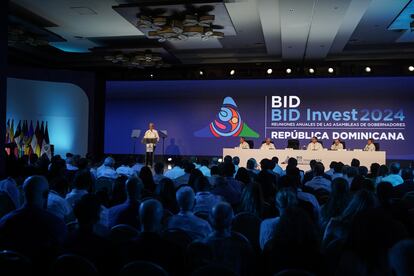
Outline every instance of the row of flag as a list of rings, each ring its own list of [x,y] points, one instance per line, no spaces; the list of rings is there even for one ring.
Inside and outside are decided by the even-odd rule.
[[[48,123],[43,121],[39,122],[38,120],[36,123],[36,128],[31,120],[28,124],[28,120],[20,120],[15,130],[14,128],[14,119],[8,119],[6,125],[6,137],[5,144],[11,144],[15,143],[16,145],[14,154],[18,157],[25,155],[29,155],[34,153],[40,157],[43,153],[50,155],[50,143],[48,129]]]

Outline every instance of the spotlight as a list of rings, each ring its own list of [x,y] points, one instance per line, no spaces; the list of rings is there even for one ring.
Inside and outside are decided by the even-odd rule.
[[[308,70],[310,74],[312,74],[316,71],[312,68],[308,68],[310,69]]]
[[[268,70],[267,68],[267,73],[268,75],[272,74],[273,71],[270,67]]]
[[[154,78],[154,75],[152,74],[150,74],[150,78]]]
[[[172,160],[172,158],[170,157],[166,160],[169,162],[173,161]]]
[[[231,71],[230,69],[230,74],[232,77],[235,73],[235,70],[233,69]]]
[[[335,72],[334,71],[334,69],[330,67],[329,69],[328,67],[328,72],[331,73]]]
[[[222,163],[223,161],[222,157],[221,159],[220,157],[218,160],[219,163]]]
[[[292,69],[288,68],[286,70],[287,75],[288,73],[289,75],[292,71]]]
[[[205,75],[204,74],[204,73],[201,69],[199,72],[200,77],[201,76]]]
[[[370,71],[371,73],[371,68],[369,67],[365,67],[365,72],[369,73]]]
[[[414,71],[414,66],[409,66],[408,69],[411,73],[412,72]]]

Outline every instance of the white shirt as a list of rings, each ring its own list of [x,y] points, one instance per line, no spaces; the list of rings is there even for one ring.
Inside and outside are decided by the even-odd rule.
[[[201,171],[204,176],[209,177],[211,176],[211,173],[209,168],[205,166],[200,166],[198,169]]]
[[[153,129],[153,130],[150,129],[146,131],[143,138],[146,139],[153,139],[155,138],[158,143],[159,141],[159,136],[157,130]],[[147,143],[149,144],[146,144],[146,151],[149,152],[153,152],[154,150],[155,144],[151,143]]]
[[[119,175],[124,175],[128,177],[136,176],[135,171],[131,168],[130,167],[125,165],[122,165],[116,169],[116,173]]]
[[[276,149],[273,143],[270,143],[269,145],[265,143],[263,143],[260,148],[261,149],[270,150],[274,150]]]
[[[75,188],[71,190],[71,192],[66,195],[66,200],[70,205],[73,208],[83,195],[88,194],[88,191],[86,190],[80,190]]]
[[[313,143],[312,142],[308,144],[307,149],[308,150],[316,151],[323,150],[323,149],[322,145],[319,142]]]
[[[171,170],[168,170],[168,171],[164,173],[164,176],[173,180],[179,177],[184,175],[185,174],[184,169],[178,166],[174,166]]]
[[[47,210],[57,216],[63,220],[69,216],[72,212],[72,208],[68,201],[66,200],[53,190],[50,190],[48,195]]]
[[[249,144],[245,141],[241,143],[240,142],[239,148],[244,149],[250,149],[250,148]]]
[[[343,149],[343,144],[342,143],[336,144],[335,143],[331,145],[331,150],[339,150]]]
[[[375,151],[376,149],[375,145],[372,143],[370,144],[368,146],[368,144],[365,146],[363,150],[366,151]]]
[[[119,176],[118,175],[114,169],[108,166],[103,165],[99,167],[98,166],[97,173],[97,178],[103,177],[112,178],[110,179],[115,179]]]
[[[275,218],[266,219],[261,222],[260,229],[260,234],[259,238],[260,248],[263,250],[267,242],[272,239],[274,234],[275,230],[276,227],[279,222],[280,218],[279,217],[275,217]]]

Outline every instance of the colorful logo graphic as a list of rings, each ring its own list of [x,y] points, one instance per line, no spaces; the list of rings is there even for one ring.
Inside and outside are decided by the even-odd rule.
[[[247,124],[243,122],[239,112],[236,104],[231,97],[226,97],[223,101],[222,107],[214,120],[206,127],[194,133],[194,137],[235,137],[239,136],[244,137],[258,138],[259,134],[251,129]]]

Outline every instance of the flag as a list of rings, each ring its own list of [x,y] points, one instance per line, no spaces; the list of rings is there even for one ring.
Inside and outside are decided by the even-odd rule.
[[[13,143],[14,141],[14,119],[11,119],[11,121],[9,133],[9,137],[10,143]]]
[[[39,121],[37,121],[36,126],[34,133],[34,136],[36,140],[36,143],[35,148],[33,148],[35,154],[37,154],[40,158],[41,150],[40,145],[41,147],[40,141],[41,137],[40,130]]]
[[[28,121],[26,120],[24,120],[23,129],[23,147],[24,155],[29,155],[30,153],[30,142],[31,142],[29,134],[29,128]]]
[[[19,122],[17,126],[16,131],[14,135],[14,140],[16,143],[18,147],[20,145],[20,141],[21,137],[20,138],[21,132],[21,120],[19,120]]]
[[[46,144],[50,144],[48,129],[48,123],[46,122],[44,137],[44,139]]]
[[[11,143],[10,142],[10,119],[8,119],[6,125],[6,129],[5,144]]]
[[[33,120],[32,122],[31,120],[30,124],[28,136],[29,136],[30,144],[29,149],[30,147],[30,153],[34,153],[37,144],[37,140],[35,135],[34,134]]]

